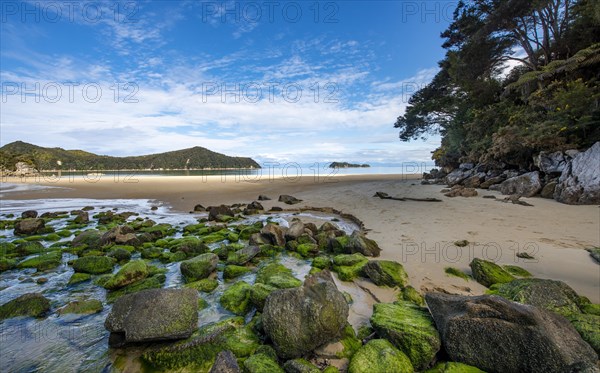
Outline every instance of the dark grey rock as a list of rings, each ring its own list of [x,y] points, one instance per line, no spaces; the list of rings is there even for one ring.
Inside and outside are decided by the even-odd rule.
[[[534,196],[540,192],[542,188],[542,184],[540,178],[539,172],[536,171],[528,173],[516,177],[510,178],[501,183],[499,189],[502,194],[508,195],[512,195],[516,194],[525,197],[530,197]]]

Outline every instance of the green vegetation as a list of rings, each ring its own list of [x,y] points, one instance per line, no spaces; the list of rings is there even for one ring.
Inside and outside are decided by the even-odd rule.
[[[156,154],[128,157],[114,157],[95,154],[79,150],[65,150],[61,148],[46,148],[22,142],[16,141],[0,148],[0,168],[14,170],[16,162],[24,162],[40,170],[51,170],[56,168],[57,161],[61,161],[63,169],[88,170],[150,169],[192,169],[215,168],[261,168],[256,162],[249,158],[227,156],[201,147],[196,147],[180,150]]]
[[[389,342],[384,339],[375,339],[370,341],[364,346],[360,348],[352,358],[348,369],[348,373],[392,372],[403,372],[410,373],[414,371],[413,367],[409,359]]]
[[[329,168],[367,168],[371,166],[368,164],[356,164],[345,162],[332,162],[329,166]]]
[[[531,166],[531,156],[541,151],[554,151],[589,147],[600,139],[600,87],[598,83],[600,59],[600,2],[593,0],[489,1],[458,1],[453,21],[443,35],[446,55],[439,64],[440,70],[430,83],[412,96],[406,111],[395,123],[402,141],[425,137],[429,134],[439,133],[442,137],[441,146],[431,155],[437,165],[455,168],[462,162],[502,163],[526,169]],[[503,68],[508,61],[521,63],[507,74]],[[515,50],[522,50],[525,56],[518,55]]]
[[[452,267],[446,267],[445,269],[445,273],[451,276],[453,276],[461,278],[467,281],[469,280],[469,276],[467,274],[460,270],[456,268]]]

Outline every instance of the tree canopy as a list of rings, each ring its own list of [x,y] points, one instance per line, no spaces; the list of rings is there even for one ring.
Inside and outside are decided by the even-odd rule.
[[[442,136],[442,145],[433,152],[433,158],[439,166],[455,167],[461,162],[498,162],[526,169],[531,166],[531,155],[542,150],[549,151],[587,147],[600,139],[600,68],[600,2],[593,0],[460,0],[450,25],[442,34],[446,56],[439,64],[439,71],[431,82],[412,96],[406,112],[394,123],[403,142],[438,133]],[[512,61],[516,67],[509,71],[506,64]]]

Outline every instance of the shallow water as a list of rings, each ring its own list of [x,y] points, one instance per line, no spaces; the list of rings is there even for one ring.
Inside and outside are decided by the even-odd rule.
[[[106,290],[89,281],[69,286],[68,281],[74,272],[67,262],[77,257],[65,252],[60,267],[38,274],[34,269],[6,271],[0,274],[0,305],[26,293],[40,292],[51,301],[52,309],[50,315],[44,319],[24,318],[12,318],[0,323],[0,370],[14,372],[89,372],[118,371],[112,364],[116,354],[110,352],[108,346],[108,334],[103,325],[111,307],[106,301]],[[180,228],[188,224],[197,223],[197,219],[207,214],[184,214],[171,211],[168,206],[152,200],[132,200],[51,199],[47,200],[2,200],[0,208],[0,219],[5,219],[10,213],[19,216],[22,211],[33,209],[39,213],[74,210],[93,205],[95,210],[89,211],[91,222],[86,229],[94,228],[97,222],[91,216],[102,211],[114,210],[118,212],[131,211],[140,214],[127,220],[133,220],[139,217],[152,219],[157,223],[168,223]],[[209,303],[209,307],[199,311],[199,327],[234,315],[220,306],[219,299],[222,294],[234,282],[224,282],[222,272],[218,272],[219,286],[213,293],[200,295]],[[337,218],[320,213],[303,212],[294,214],[288,213],[257,215],[236,223],[248,224],[257,221],[273,221],[288,227],[288,221],[295,217],[305,220],[325,222]],[[94,315],[72,315],[58,316],[56,310],[72,300],[97,298],[103,302],[104,308],[102,312]],[[177,263],[164,264],[155,259],[149,263],[167,270],[164,288],[181,288],[184,283]],[[302,281],[311,269],[310,262],[283,254],[277,259],[292,271],[295,277]],[[357,303],[353,308],[364,302],[365,294],[361,294],[360,289],[344,286],[344,290],[349,291]],[[348,233],[358,228],[353,223],[341,219],[333,223]],[[10,241],[15,238],[11,230],[0,230],[0,241]],[[48,223],[58,231],[66,226],[66,219],[58,219]],[[256,275],[252,272],[235,279],[254,283]],[[38,284],[35,280],[42,277],[49,279],[45,284]],[[72,236],[60,240],[65,241],[73,240]],[[46,246],[55,243],[40,241]],[[219,244],[208,245],[215,249]],[[119,270],[118,264],[113,271]],[[180,231],[175,236],[182,236]],[[157,209],[151,210],[154,205]]]

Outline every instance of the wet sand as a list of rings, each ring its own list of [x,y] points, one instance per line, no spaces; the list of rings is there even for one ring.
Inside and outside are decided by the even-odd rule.
[[[482,294],[486,289],[477,283],[446,275],[443,268],[452,266],[470,273],[468,264],[475,256],[507,264],[519,265],[538,277],[565,281],[579,293],[588,297],[595,303],[600,303],[600,268],[584,249],[600,246],[600,206],[571,206],[540,198],[522,199],[534,205],[529,207],[480,198],[484,195],[494,195],[499,199],[503,198],[497,192],[478,190],[480,196],[469,198],[446,198],[439,191],[444,187],[435,185],[420,186],[417,175],[356,175],[317,179],[310,177],[291,179],[265,177],[251,182],[229,175],[225,177],[214,176],[144,177],[115,179],[106,175],[95,182],[78,179],[72,180],[64,178],[55,182],[28,180],[25,184],[40,184],[59,188],[15,192],[3,194],[2,199],[93,198],[97,199],[133,198],[152,199],[170,204],[174,210],[188,213],[197,203],[206,206],[219,204],[248,203],[256,199],[259,194],[265,194],[274,200],[262,202],[266,209],[276,205],[286,209],[293,207],[276,201],[279,194],[289,194],[303,200],[297,207],[331,207],[356,216],[364,223],[368,236],[377,241],[382,249],[381,259],[395,260],[403,264],[408,272],[412,286],[423,291],[438,290],[461,294]],[[443,202],[427,202],[384,200],[372,197],[377,190],[398,197],[424,198],[429,197],[440,198]],[[534,261],[516,258],[516,253],[524,251],[534,255]],[[462,248],[456,247],[453,242],[466,239],[470,244]],[[20,182],[20,179],[2,179],[6,182]]]

